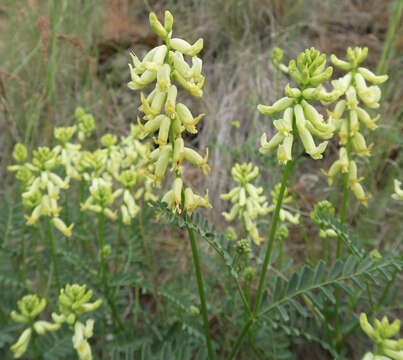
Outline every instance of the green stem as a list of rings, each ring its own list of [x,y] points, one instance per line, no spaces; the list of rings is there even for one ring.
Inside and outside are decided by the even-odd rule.
[[[390,54],[396,32],[403,10],[403,0],[401,0],[396,2],[394,10],[392,10],[394,15],[390,24],[385,41],[380,60],[377,67],[377,74],[381,74],[387,71],[387,61]]]
[[[65,223],[68,224],[70,223],[70,219],[69,206],[69,199],[67,190],[65,193]]]
[[[235,343],[230,354],[227,358],[227,360],[232,360],[237,353],[240,346],[243,340],[243,339],[248,332],[250,328],[254,321],[252,318],[251,318],[244,326]]]
[[[344,175],[343,196],[341,208],[340,219],[340,224],[342,225],[344,224],[347,211],[348,190],[349,182],[349,175],[350,161],[351,153],[350,155],[351,147],[350,119],[350,114],[348,114],[347,119],[347,144],[346,149],[348,161],[348,171]],[[335,288],[335,295],[336,301],[334,309],[335,325],[336,336],[335,339],[336,345],[339,341],[341,336],[340,329],[339,309],[340,301],[340,297],[339,288]],[[339,236],[337,240],[336,259],[339,259],[341,255],[342,238]]]
[[[141,287],[137,286],[135,288],[135,297],[134,312],[133,321],[135,326],[137,326],[138,321],[139,307],[139,292],[140,288]]]
[[[58,289],[59,291],[61,287],[60,284],[59,273],[57,263],[55,249],[54,245],[53,230],[50,216],[47,216],[48,239],[51,255],[53,267],[55,275],[56,283]]]
[[[99,234],[98,238],[99,242],[100,262],[100,269],[102,280],[104,292],[107,301],[112,313],[112,316],[116,325],[122,329],[124,328],[124,326],[119,316],[118,316],[115,304],[111,296],[108,284],[107,274],[106,267],[106,260],[104,250],[103,252],[104,246],[104,232],[105,216],[103,212],[100,212],[98,220],[99,230]]]
[[[26,248],[25,235],[23,232],[21,245],[22,263],[21,268],[23,280],[24,280],[24,284],[26,284],[27,275],[26,268]]]
[[[194,235],[193,229],[186,225],[189,236],[192,251],[193,259],[197,281],[200,300],[201,305],[202,315],[204,326],[205,336],[208,352],[208,359],[211,360],[215,359],[215,357],[212,346],[210,333],[209,326],[205,295],[202,275],[201,272],[200,264],[197,246]]]
[[[31,323],[32,339],[32,343],[34,355],[34,359],[37,360],[41,359],[40,358],[39,356],[38,349],[36,339],[36,335],[35,330],[33,324],[34,323]]]
[[[121,239],[122,221],[122,217],[123,216],[119,215],[118,223],[118,227],[117,242],[115,252],[114,267],[114,271],[117,272],[118,261],[119,257],[119,252],[121,244]]]
[[[254,306],[253,313],[256,316],[259,310],[260,306],[261,299],[263,294],[263,288],[266,276],[267,270],[269,265],[273,247],[275,236],[277,224],[279,219],[279,215],[282,204],[285,191],[286,187],[287,180],[293,166],[293,160],[288,160],[283,175],[279,196],[273,217],[273,220],[268,243],[261,273],[257,292]]]
[[[40,288],[42,288],[43,281],[41,269],[39,261],[37,254],[37,239],[36,235],[35,226],[32,226],[31,229],[32,247],[34,260],[35,264],[36,272],[39,277],[39,280]]]

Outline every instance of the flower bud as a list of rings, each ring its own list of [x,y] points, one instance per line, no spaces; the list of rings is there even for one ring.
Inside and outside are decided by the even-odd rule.
[[[171,124],[171,119],[168,117],[164,115],[163,116],[161,120],[158,137],[158,139],[156,139],[154,138],[155,143],[156,143],[161,146],[164,146],[167,142],[169,134],[169,132]]]
[[[192,45],[191,45],[187,42],[184,40],[177,38],[172,38],[169,43],[171,47],[172,48],[186,55],[193,56],[197,55],[203,48],[203,39],[199,39]]]
[[[20,358],[26,351],[30,341],[32,334],[32,328],[28,328],[23,331],[23,332],[15,344],[13,344],[10,348],[11,350],[14,354],[14,358]]]
[[[149,20],[151,28],[157,33],[157,35],[164,39],[167,37],[168,33],[168,31],[162,25],[159,21],[155,13],[153,12],[151,12],[149,16]]]
[[[172,30],[172,28],[174,20],[172,14],[167,10],[166,10],[164,15],[164,27],[167,33],[169,34]]]
[[[359,66],[358,71],[364,78],[366,80],[376,85],[378,85],[388,80],[388,75],[384,75],[378,76],[374,74],[374,73],[367,69]]]
[[[332,75],[333,71],[333,69],[330,65],[325,71],[318,75],[311,77],[309,81],[310,85],[317,85],[324,82],[328,81]]]
[[[68,228],[66,225],[60,218],[56,216],[57,217],[53,217],[51,221],[56,228],[66,236],[69,237],[71,236],[71,231],[74,226],[74,224],[71,224]]]
[[[366,125],[369,129],[374,130],[377,128],[376,122],[380,117],[380,115],[377,115],[375,118],[371,119],[370,115],[363,109],[360,107],[358,107],[355,109],[358,116],[358,119]]]
[[[286,96],[292,98],[298,98],[301,94],[301,90],[300,90],[297,88],[292,88],[287,84],[284,91]]]
[[[168,90],[167,97],[165,105],[165,111],[166,115],[172,118],[175,112],[176,105],[177,89],[175,85],[171,85]]]
[[[178,211],[180,208],[182,201],[182,196],[183,182],[181,178],[177,177],[174,182],[173,187],[173,201],[175,202],[176,206],[174,212]]]
[[[356,132],[352,137],[352,144],[355,152],[360,156],[371,156],[370,151],[373,145],[372,143],[369,147],[367,147],[365,139],[361,133],[360,132]]]
[[[190,148],[185,147],[184,150],[184,158],[193,164],[201,168],[204,174],[207,175],[207,174],[210,169],[210,168],[207,163],[208,159],[208,147],[206,150],[206,154],[204,158],[194,150]]]
[[[56,331],[60,328],[61,324],[59,323],[55,323],[53,324],[49,322],[45,321],[36,321],[33,326],[34,326],[35,331],[40,335],[42,335],[47,331]]]
[[[267,141],[267,137],[265,133],[262,134],[261,139],[261,147],[259,148],[259,152],[263,154],[266,154],[273,151],[279,144],[281,144],[285,137],[284,135],[279,132],[274,135],[268,143]]]
[[[155,179],[155,183],[157,187],[160,187],[166,171],[169,161],[171,153],[172,148],[168,145],[164,145],[159,153],[159,157],[156,163],[155,173],[154,175]]]
[[[283,141],[281,145],[278,146],[278,150],[277,155],[278,159],[281,164],[286,164],[288,160],[292,160],[292,153],[293,137],[290,133]]]
[[[170,79],[170,66],[167,64],[163,64],[158,68],[157,73],[157,82],[158,88],[162,91],[166,92],[171,84]]]
[[[332,54],[330,57],[330,59],[335,66],[344,70],[349,71],[354,67],[348,62],[341,60],[336,57],[336,55]]]
[[[381,95],[381,91],[379,87],[375,85],[375,86],[366,87],[365,81],[363,77],[360,73],[356,73],[358,74],[355,74],[355,78],[357,89],[358,95],[360,98],[365,104],[366,105],[371,108],[378,108],[379,106],[379,102]]]
[[[17,143],[14,148],[13,152],[13,156],[15,160],[18,164],[22,164],[26,161],[27,157],[27,150],[24,144]]]
[[[294,102],[295,100],[292,98],[287,97],[283,97],[277,101],[271,106],[268,106],[260,104],[257,107],[258,111],[265,115],[270,115],[275,113],[280,112],[291,106]]]
[[[181,164],[184,158],[184,142],[183,138],[179,137],[176,139],[175,140],[174,146],[173,161],[174,165],[174,169],[178,169],[178,168]]]

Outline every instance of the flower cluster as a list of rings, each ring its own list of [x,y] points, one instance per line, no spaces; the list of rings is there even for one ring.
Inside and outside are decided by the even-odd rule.
[[[352,158],[352,151],[359,156],[371,156],[370,152],[373,144],[368,146],[364,137],[360,131],[360,123],[363,123],[369,130],[375,130],[377,126],[376,123],[380,116],[372,118],[368,113],[360,104],[359,100],[367,107],[375,109],[379,107],[379,102],[381,95],[381,91],[378,85],[384,82],[388,79],[388,75],[377,76],[369,70],[358,65],[366,59],[368,52],[368,48],[361,48],[357,47],[353,49],[349,47],[347,51],[347,61],[340,60],[334,55],[331,56],[331,60],[335,66],[349,72],[340,79],[332,81],[333,86],[345,94],[345,99],[339,100],[336,104],[333,112],[329,112],[330,119],[339,135],[339,143],[341,146],[339,154],[339,159],[333,163],[328,172],[323,171],[328,178],[329,185],[331,185],[335,176],[340,172],[349,174],[349,186],[357,198],[362,204],[367,205],[367,201],[372,195],[366,195],[360,183],[363,178],[357,178],[357,167],[355,162]],[[372,86],[367,86],[366,81],[373,84]]]
[[[61,209],[58,204],[61,190],[67,190],[69,187],[69,176],[64,179],[57,174],[57,170],[61,163],[61,159],[63,152],[61,147],[56,147],[54,150],[47,147],[41,147],[33,151],[33,156],[32,163],[26,162],[27,158],[27,151],[24,145],[16,144],[14,152],[14,157],[18,165],[14,165],[7,168],[11,171],[17,171],[17,178],[22,182],[24,190],[22,194],[23,204],[29,211],[31,215],[25,215],[28,225],[32,225],[36,223],[41,216],[49,216],[54,226],[66,236],[70,236],[73,224],[67,226],[59,216]]]
[[[48,331],[55,331],[60,328],[60,324],[41,320],[34,320],[46,307],[46,299],[41,299],[36,295],[27,295],[17,302],[20,313],[13,310],[10,315],[15,322],[26,324],[30,326],[24,330],[16,343],[10,346],[15,358],[20,358],[27,350],[30,340],[36,334],[41,335]]]
[[[72,339],[73,345],[76,350],[80,360],[92,360],[92,355],[91,348],[88,339],[93,335],[94,319],[88,319],[85,324],[77,320],[78,318],[82,314],[96,310],[102,303],[100,299],[91,303],[92,291],[90,290],[86,291],[86,285],[81,286],[77,284],[72,285],[68,284],[65,288],[60,290],[59,301],[59,308],[60,314],[52,313],[52,317],[55,322],[60,325],[65,322],[71,327],[74,333]]]
[[[76,350],[80,360],[92,360],[91,348],[87,340],[92,336],[94,323],[94,319],[88,319],[85,325],[78,320],[79,315],[96,310],[101,304],[103,300],[98,300],[94,302],[89,302],[92,296],[92,290],[86,291],[86,285],[81,286],[77,284],[69,285],[60,290],[59,303],[59,308],[60,314],[52,313],[53,323],[47,321],[34,319],[46,308],[46,299],[40,299],[36,294],[24,296],[18,303],[19,313],[13,310],[10,315],[15,322],[28,324],[30,326],[23,331],[18,340],[11,348],[15,358],[20,358],[27,350],[30,340],[35,334],[41,335],[48,331],[57,331],[63,323],[67,323],[74,332],[72,339],[73,345]]]
[[[391,324],[385,315],[381,321],[377,319],[374,320],[374,327],[369,323],[365,313],[361,313],[360,318],[360,324],[363,331],[373,340],[377,347],[376,354],[369,352],[364,355],[363,360],[399,360],[403,359],[403,339],[395,340],[389,339],[400,333],[401,321],[397,319],[393,322]]]
[[[17,164],[8,167],[9,171],[16,171],[16,178],[21,182],[23,190],[22,196],[24,205],[30,212],[26,216],[28,225],[34,225],[41,216],[50,216],[54,226],[66,236],[70,236],[74,224],[66,225],[60,216],[61,208],[58,202],[62,190],[67,191],[71,188],[71,180],[81,181],[89,187],[90,195],[81,205],[81,211],[88,211],[102,212],[111,219],[117,219],[117,211],[111,208],[114,201],[121,196],[120,207],[123,223],[129,224],[139,211],[139,207],[136,202],[142,197],[146,200],[157,200],[153,192],[153,182],[149,175],[154,171],[154,164],[149,163],[150,143],[143,144],[140,140],[141,130],[140,126],[132,125],[130,136],[122,137],[119,143],[117,137],[111,134],[105,134],[101,139],[101,146],[93,151],[87,151],[83,149],[83,145],[73,139],[75,135],[81,142],[90,136],[95,127],[94,119],[81,108],[77,108],[76,115],[77,122],[75,126],[54,128],[54,135],[57,145],[53,148],[41,147],[33,151],[32,163],[27,161],[28,152],[24,145],[18,144],[14,148],[13,156]]]
[[[401,182],[399,180],[395,179],[394,180],[394,194],[392,194],[392,198],[396,200],[403,200],[403,189],[401,187]]]
[[[283,112],[282,118],[273,121],[277,132],[268,143],[266,134],[262,134],[260,152],[265,154],[277,149],[277,155],[279,162],[283,164],[292,159],[292,148],[295,136],[299,135],[305,150],[313,159],[321,159],[328,142],[325,141],[316,146],[313,135],[326,140],[333,136],[334,126],[331,122],[326,122],[321,114],[311,105],[309,101],[320,101],[327,104],[335,101],[342,93],[338,88],[329,93],[322,87],[321,83],[328,81],[332,74],[332,67],[326,67],[326,55],[311,47],[299,55],[297,61],[290,60],[288,67],[279,63],[283,55],[277,50],[273,55],[274,63],[290,75],[298,86],[298,88],[291,88],[288,83],[285,89],[285,96],[270,106],[258,105],[258,110],[265,115],[270,115]]]
[[[172,189],[167,192],[162,200],[174,211],[180,212],[183,207],[189,214],[198,206],[211,207],[208,200],[208,192],[205,198],[193,193],[192,189],[184,187],[181,171],[181,165],[184,159],[201,168],[205,175],[210,170],[207,164],[208,156],[208,150],[204,158],[195,150],[185,146],[182,133],[186,131],[193,134],[197,133],[196,126],[204,114],[194,116],[187,106],[177,100],[178,94],[178,89],[173,80],[193,96],[202,97],[202,87],[205,79],[202,73],[202,60],[196,56],[203,49],[203,40],[199,39],[192,45],[184,40],[172,37],[173,18],[170,12],[166,11],[163,26],[159,21],[154,13],[150,14],[150,26],[165,43],[154,48],[145,55],[141,62],[135,54],[131,54],[133,65],[129,63],[131,79],[127,86],[133,90],[140,90],[156,80],[155,88],[146,96],[141,92],[141,105],[139,109],[143,114],[142,118],[143,122],[138,117],[138,123],[141,130],[140,135],[143,138],[158,131],[157,137],[153,137],[155,143],[158,147],[149,154],[148,161],[156,165],[153,175],[154,183],[159,187],[164,179],[168,165],[172,164],[171,170],[175,171],[176,177]],[[192,67],[186,61],[184,56],[192,56]],[[182,202],[182,192],[184,200]]]
[[[251,182],[259,175],[259,169],[257,166],[253,167],[252,163],[244,164],[235,164],[231,171],[232,177],[239,185],[232,189],[229,193],[221,195],[221,199],[231,201],[233,205],[229,213],[224,212],[223,215],[227,221],[232,221],[237,217],[242,220],[246,231],[250,234],[253,240],[256,244],[260,244],[264,239],[259,235],[256,222],[255,220],[258,215],[266,215],[270,210],[267,205],[266,199],[265,195],[261,195],[263,191],[262,187],[256,188]]]

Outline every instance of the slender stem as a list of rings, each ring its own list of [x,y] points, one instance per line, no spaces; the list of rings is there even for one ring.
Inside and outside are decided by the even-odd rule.
[[[27,277],[26,266],[26,244],[25,233],[23,233],[22,237],[21,248],[22,260],[22,264],[21,268],[23,280],[25,285]]]
[[[100,258],[100,269],[102,280],[104,292],[107,301],[112,313],[112,316],[116,325],[122,329],[124,328],[124,326],[119,316],[118,316],[115,304],[111,296],[109,289],[107,276],[106,265],[106,261],[104,249],[104,232],[105,216],[103,212],[101,212],[98,219],[99,231],[99,237],[98,235]]]
[[[253,323],[255,321],[252,319],[250,319],[244,326],[235,343],[233,346],[232,350],[228,357],[227,356],[227,360],[232,360],[237,353],[240,346],[243,340],[244,336],[248,333],[249,329]]]
[[[348,171],[344,175],[343,196],[341,208],[340,219],[340,224],[342,225],[344,224],[347,211],[347,205],[348,195],[350,162],[351,154],[350,155],[351,147],[350,119],[350,113],[348,113],[347,120],[347,144],[346,148],[348,163]],[[340,337],[341,339],[339,314],[340,296],[339,289],[338,286],[335,290],[335,295],[336,301],[334,309],[335,325],[336,335],[335,340],[336,344],[339,343]],[[341,255],[342,238],[339,236],[337,240],[336,259],[339,259]]]
[[[140,209],[138,216],[138,224],[140,232],[140,238],[142,247],[146,261],[148,270],[151,274],[151,280],[153,287],[153,297],[156,303],[157,310],[162,313],[163,319],[166,323],[166,315],[162,300],[160,296],[159,291],[158,281],[156,277],[156,273],[154,257],[152,250],[151,249],[151,254],[145,242],[145,234],[144,230],[143,223],[142,211]]]
[[[34,355],[34,359],[37,360],[39,360],[40,359],[38,351],[37,343],[36,339],[36,335],[35,330],[33,326],[33,323],[31,323],[32,339],[32,343]]]
[[[69,204],[69,198],[67,190],[65,193],[65,220],[66,224],[68,224],[70,223],[70,219]]]
[[[393,16],[392,20],[390,23],[386,38],[382,52],[380,60],[377,67],[377,74],[383,73],[387,71],[387,65],[388,57],[390,56],[391,50],[393,47],[393,40],[396,34],[397,27],[399,23],[400,19],[402,15],[403,5],[403,0],[401,0],[396,2],[394,10],[392,10]]]
[[[134,312],[133,321],[135,326],[137,326],[138,321],[139,307],[139,292],[140,288],[141,287],[137,286],[135,288],[135,297]]]
[[[118,225],[117,242],[115,252],[114,267],[114,271],[117,272],[118,263],[120,247],[121,247],[121,239],[122,221],[122,216],[120,215],[119,214]]]
[[[215,357],[212,346],[210,333],[209,326],[207,310],[206,301],[202,276],[201,271],[199,258],[197,246],[194,235],[193,229],[186,225],[189,236],[192,251],[193,259],[197,281],[200,300],[201,305],[202,315],[204,325],[205,337],[208,350],[208,356],[209,360],[215,359]]]
[[[59,290],[61,286],[60,285],[59,273],[57,263],[55,249],[54,245],[53,230],[51,221],[50,216],[47,216],[48,239],[51,255],[53,267],[55,274],[56,283],[58,290]]]
[[[237,278],[234,278],[237,288],[237,289],[239,293],[243,303],[246,311],[249,316],[253,315],[252,314],[250,307],[250,304],[247,297],[245,295],[244,291],[243,291],[241,286]]]
[[[288,160],[283,175],[280,191],[275,210],[273,217],[272,227],[270,231],[269,240],[263,264],[261,273],[253,311],[253,314],[256,316],[259,310],[260,306],[261,299],[263,294],[263,288],[266,276],[267,270],[269,265],[273,247],[275,236],[277,224],[279,219],[279,215],[286,187],[287,180],[291,170],[293,166],[293,160]]]
[[[37,242],[36,231],[35,226],[32,226],[31,229],[32,246],[33,254],[34,259],[35,263],[36,272],[39,277],[39,282],[41,289],[42,287],[43,282],[41,268],[37,254]]]

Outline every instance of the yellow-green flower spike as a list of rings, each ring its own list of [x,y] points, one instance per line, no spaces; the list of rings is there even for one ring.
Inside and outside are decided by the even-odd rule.
[[[399,360],[403,359],[403,339],[396,340],[390,339],[399,333],[401,325],[401,320],[396,319],[391,324],[385,315],[380,322],[377,318],[374,321],[374,327],[368,322],[366,313],[361,313],[360,318],[360,324],[362,329],[376,345],[377,348],[376,355],[369,352],[365,354],[364,359],[372,359],[376,360],[381,359],[388,359]]]
[[[336,128],[335,121],[330,118],[327,122],[310,102],[313,100],[320,101],[324,104],[328,104],[334,101],[343,94],[344,83],[337,83],[333,91],[327,92],[320,84],[330,79],[332,72],[332,67],[326,68],[326,55],[313,48],[306,50],[299,55],[297,61],[291,60],[286,70],[300,88],[292,88],[288,83],[284,91],[286,96],[280,99],[270,106],[260,104],[256,107],[262,114],[267,115],[283,112],[283,118],[274,121],[274,126],[278,131],[269,142],[265,134],[262,134],[260,152],[266,154],[277,149],[277,156],[280,163],[285,164],[292,159],[292,150],[293,144],[298,134],[306,151],[313,159],[321,159],[326,148],[327,140],[316,146],[313,135],[323,139],[330,139],[333,135]],[[277,50],[272,56],[275,63],[282,59],[282,54]]]
[[[197,125],[205,114],[194,116],[189,108],[179,101],[179,90],[183,88],[192,95],[198,97],[203,95],[202,89],[204,82],[204,77],[202,73],[202,60],[196,56],[203,49],[203,40],[199,39],[193,45],[180,38],[172,38],[173,17],[170,12],[166,10],[163,25],[154,13],[150,13],[150,25],[153,30],[165,43],[149,51],[141,61],[135,54],[131,54],[133,64],[129,64],[131,79],[127,86],[133,90],[141,90],[147,85],[155,82],[155,87],[148,95],[140,93],[141,105],[139,109],[143,114],[142,119],[137,118],[141,138],[158,133],[152,137],[158,148],[148,155],[147,164],[154,164],[152,177],[156,187],[160,187],[167,174],[168,168],[175,173],[176,180],[171,189],[162,198],[174,212],[180,212],[183,207],[190,213],[198,206],[210,207],[208,200],[199,196],[188,190],[184,190],[186,205],[182,203],[182,196],[178,196],[179,182],[182,177],[181,163],[185,160],[201,168],[205,176],[210,169],[207,163],[208,157],[208,150],[206,150],[206,157],[202,157],[196,150],[186,147],[183,138],[183,132],[198,134]],[[122,208],[125,219],[128,219],[128,208]],[[186,59],[186,56],[192,57],[190,66]]]
[[[260,244],[264,239],[259,235],[255,219],[260,215],[264,215],[268,213],[269,210],[267,206],[266,197],[261,195],[263,191],[263,188],[256,188],[251,182],[259,175],[259,168],[251,163],[244,163],[242,164],[235,164],[232,168],[231,173],[233,178],[240,186],[235,187],[228,194],[221,194],[221,199],[231,201],[233,205],[229,213],[225,212],[222,214],[227,221],[232,221],[237,217],[241,219],[252,239],[256,244]]]

